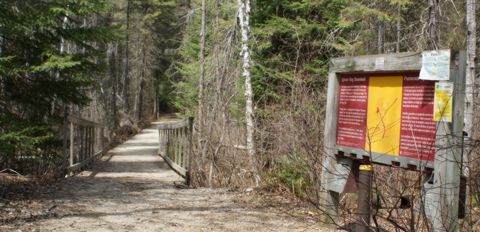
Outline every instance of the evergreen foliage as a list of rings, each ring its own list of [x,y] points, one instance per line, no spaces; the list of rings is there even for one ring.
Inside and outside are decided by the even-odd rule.
[[[308,82],[312,88],[322,88],[324,81],[318,76],[325,76],[328,71],[328,59],[342,53],[337,47],[337,43],[343,44],[345,40],[345,34],[353,26],[344,24],[341,18],[341,11],[347,7],[347,0],[320,1],[315,0],[299,1],[290,1],[284,0],[278,1],[254,0],[253,32],[256,38],[254,50],[255,70],[254,74],[255,86],[255,95],[257,100],[269,102],[277,100],[289,92],[290,87],[294,82],[303,81]]]
[[[104,1],[70,0],[42,1],[32,0],[1,0],[0,5],[0,143],[0,159],[4,159],[8,155],[33,155],[44,152],[47,147],[52,147],[52,144],[61,145],[61,142],[56,142],[55,129],[63,122],[64,112],[63,107],[70,105],[86,105],[89,100],[86,95],[87,90],[95,86],[96,76],[102,72],[102,68],[98,61],[102,54],[97,45],[110,41],[114,36],[114,32],[108,28],[96,26],[88,26],[83,24],[83,19],[100,15],[105,11],[107,5]],[[66,44],[77,47],[75,51],[67,51]],[[50,148],[51,155],[55,154]]]

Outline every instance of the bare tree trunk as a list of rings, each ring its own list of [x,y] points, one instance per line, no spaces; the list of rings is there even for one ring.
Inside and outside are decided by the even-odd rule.
[[[429,17],[428,26],[428,45],[430,49],[437,49],[438,47],[437,21],[438,4],[438,0],[428,0]]]
[[[140,122],[142,119],[142,114],[143,106],[142,108],[143,102],[143,95],[145,84],[145,80],[143,77],[140,81],[139,89],[138,92],[136,100],[136,113],[135,115],[136,119],[136,123]]]
[[[140,122],[142,119],[142,115],[143,95],[145,83],[145,75],[147,66],[146,61],[146,51],[145,46],[143,46],[142,51],[142,65],[141,69],[142,69],[140,82],[137,95],[136,98],[136,104],[135,108],[136,112],[135,115],[136,123]]]
[[[154,108],[153,110],[154,118],[157,119],[159,118],[159,104],[158,100],[159,96],[159,82],[157,81],[155,81],[154,99],[153,100]]]
[[[125,0],[127,1],[126,14],[126,29],[125,50],[125,63],[123,87],[123,91],[124,109],[125,113],[128,114],[129,108],[129,36],[130,6],[130,0]]]
[[[377,44],[377,53],[380,54],[384,53],[384,49],[385,27],[385,23],[381,21],[379,22],[378,23],[378,27]]]
[[[246,113],[245,115],[246,119],[247,129],[246,140],[247,149],[251,166],[252,172],[256,185],[258,186],[261,179],[260,178],[256,165],[256,156],[255,152],[254,139],[253,137],[254,133],[253,110],[253,94],[251,81],[250,68],[250,61],[251,63],[249,44],[249,32],[250,28],[249,24],[250,4],[250,0],[237,0],[238,4],[238,15],[240,23],[241,32],[242,36],[242,49],[241,53],[243,56],[243,76],[245,80]]]
[[[398,16],[396,23],[396,38],[397,36],[396,45],[396,53],[399,53],[400,51],[401,32],[401,6],[398,6],[397,11],[397,18]]]
[[[200,152],[201,150],[201,156],[202,168],[205,162],[206,155],[203,148],[204,134],[204,117],[203,113],[204,109],[204,93],[205,71],[205,51],[206,29],[206,0],[202,0],[201,12],[202,12],[201,20],[200,37],[200,52],[199,56],[200,66],[200,72],[198,90],[198,99],[197,120],[198,134],[197,147]]]
[[[117,104],[116,100],[117,90],[117,82],[116,61],[118,45],[119,44],[113,44],[115,45],[110,45],[108,46],[107,55],[107,59],[109,66],[109,78],[111,78],[112,91],[111,96],[111,107],[110,111],[112,111],[108,114],[109,118],[109,132],[108,136],[110,141],[114,140],[113,139],[113,133],[116,126],[116,120]]]

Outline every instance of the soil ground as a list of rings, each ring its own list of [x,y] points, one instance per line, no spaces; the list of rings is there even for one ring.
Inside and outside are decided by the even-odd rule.
[[[158,146],[158,132],[153,124],[128,141],[112,150],[100,160],[86,170],[72,177],[64,179],[50,188],[28,197],[16,197],[0,200],[1,215],[0,231],[160,231],[329,231],[316,222],[308,213],[293,216],[289,212],[297,209],[255,203],[256,194],[220,189],[208,189],[204,188],[192,189],[179,188],[175,183],[180,183],[184,180],[170,169],[157,154]]]

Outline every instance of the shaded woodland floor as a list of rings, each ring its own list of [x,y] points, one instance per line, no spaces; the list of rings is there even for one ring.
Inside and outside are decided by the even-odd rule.
[[[131,139],[112,150],[93,166],[73,177],[65,179],[49,188],[27,196],[12,196],[0,200],[2,208],[1,212],[0,231],[327,231],[307,213],[302,213],[292,216],[291,212],[300,210],[288,204],[279,205],[266,203],[255,194],[221,189],[208,189],[204,188],[192,189],[179,188],[174,184],[182,182],[181,178],[167,166],[157,154],[158,144],[158,134],[154,124]]]

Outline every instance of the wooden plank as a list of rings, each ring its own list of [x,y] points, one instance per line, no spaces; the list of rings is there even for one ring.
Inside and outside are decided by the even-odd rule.
[[[90,153],[91,139],[90,128],[92,128],[88,126],[87,128],[86,126],[85,133],[86,133],[85,144],[86,148],[84,159],[86,159],[90,158]]]
[[[169,158],[168,154],[160,154],[160,155],[171,168],[181,176],[184,178],[186,178],[187,172],[188,171],[177,164],[172,160]]]
[[[158,125],[159,135],[159,149],[158,153],[173,170],[186,179],[187,184],[190,184],[190,176],[189,168],[191,165],[191,154],[192,138],[191,138],[193,123],[193,119],[189,118],[181,121],[163,123]]]
[[[336,66],[333,61],[330,65],[330,70],[328,78],[328,85],[327,100],[325,124],[324,139],[324,150],[322,162],[323,161],[321,179],[321,193],[320,206],[325,213],[325,220],[333,223],[336,222],[337,214],[337,209],[339,198],[339,194],[331,191],[330,192],[329,185],[334,177],[332,174],[337,163],[335,155],[336,135],[338,108],[338,95],[339,85],[336,72],[334,71]]]
[[[421,60],[421,53],[417,52],[407,52],[403,53],[388,54],[372,55],[361,56],[351,57],[347,57],[335,58],[330,61],[330,72],[339,73],[349,73],[356,72],[354,73],[369,72],[388,72],[403,71],[401,72],[410,71],[416,71],[420,70],[422,65]],[[383,59],[383,63],[384,63],[382,67],[378,67],[377,62]]]
[[[101,127],[100,130],[100,149],[102,152],[105,148],[105,144],[104,137],[105,127]]]
[[[78,155],[77,161],[78,163],[82,161],[83,159],[84,152],[85,148],[85,144],[84,143],[85,139],[84,126],[79,126],[80,136],[79,145],[80,143],[79,157]]]
[[[92,155],[95,154],[95,144],[96,138],[95,127],[92,127],[91,130],[91,153]]]
[[[188,148],[188,127],[186,127],[184,128],[183,145],[183,152],[182,161],[183,165],[181,165],[185,168],[187,168],[187,164]]]
[[[438,122],[437,126],[436,145],[437,148],[435,156],[434,169],[434,178],[433,189],[434,203],[431,207],[432,211],[431,219],[434,231],[456,231],[458,226],[458,214],[459,194],[462,158],[462,146],[464,119],[465,95],[465,81],[466,55],[463,51],[453,56],[452,53],[451,74],[450,80],[454,82],[453,105],[453,116],[452,123],[444,122]]]
[[[69,166],[72,166],[74,161],[74,136],[75,138],[74,129],[74,124],[72,123],[70,123],[70,149],[69,154],[70,152],[69,161]]]
[[[68,115],[68,120],[73,123],[79,125],[84,126],[101,127],[104,125],[95,122],[83,119],[80,118],[72,115],[70,115],[69,117]]]
[[[170,122],[162,123],[158,125],[158,129],[164,130],[169,129],[176,129],[188,126],[188,119],[185,120],[172,122]]]
[[[86,120],[80,118],[72,115],[67,118],[70,123],[70,142],[69,163],[69,167],[67,167],[67,172],[72,172],[86,165],[96,157],[100,154],[102,154],[104,149],[103,132],[104,126],[101,124]],[[96,152],[96,141],[98,135],[100,139],[100,151]],[[96,129],[99,128],[99,135],[95,134],[97,133]]]
[[[173,130],[169,129],[167,131],[167,139],[168,137],[167,143],[168,141],[167,146],[167,152],[166,154],[168,158],[169,156],[169,160],[170,159],[174,158],[171,156],[172,152],[172,143],[173,145],[172,139],[173,139],[172,135],[172,131]]]
[[[179,164],[180,150],[180,141],[181,143],[180,136],[180,128],[178,128],[174,130],[175,134],[174,141],[175,141],[174,154],[174,161],[177,165]]]
[[[187,160],[188,165],[186,168],[187,171],[186,176],[186,183],[189,187],[191,184],[191,175],[192,159],[192,155],[193,143],[192,139],[193,129],[193,118],[189,118],[188,121],[188,161]]]
[[[178,146],[179,151],[178,156],[178,160],[177,164],[182,167],[184,168],[183,164],[182,166],[183,154],[183,140],[184,142],[183,134],[184,128],[177,129],[179,130],[179,148]]]
[[[87,159],[70,166],[67,168],[67,172],[69,173],[74,172],[80,169],[86,165],[87,165],[95,159],[102,154],[103,154],[103,151],[99,151],[101,152],[98,152],[91,157]]]
[[[372,174],[372,164],[364,165],[359,165],[354,165],[359,167],[358,172],[353,172],[358,174],[355,179],[357,180],[358,190],[358,197],[357,201],[358,211],[358,220],[356,224],[355,231],[358,232],[367,232],[371,231],[370,228],[371,208]]]
[[[183,127],[176,130],[178,130],[178,143],[177,150],[178,148],[177,160],[176,162],[179,166],[184,167],[181,165],[182,161],[182,141],[183,143],[182,133]]]
[[[159,147],[158,154],[164,154],[165,156],[167,149],[167,139],[168,139],[166,135],[166,131],[164,130],[159,130]]]
[[[95,135],[94,130],[95,127],[90,127],[89,130],[90,134],[89,145],[90,147],[89,152],[89,156],[93,156],[94,152],[95,139]]]

